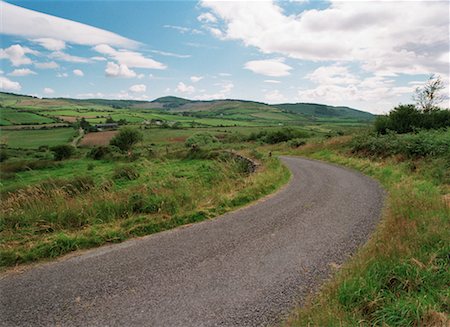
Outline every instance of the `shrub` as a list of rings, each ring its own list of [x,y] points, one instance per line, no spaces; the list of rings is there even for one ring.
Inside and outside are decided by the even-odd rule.
[[[49,168],[60,167],[62,164],[49,160],[36,160],[32,161],[24,160],[19,161],[15,161],[4,163],[0,166],[0,170],[5,173],[14,173],[22,171],[31,170],[35,170]]]
[[[266,131],[268,130],[263,130],[257,133],[251,133],[247,139],[249,141],[259,141],[263,143],[274,144],[288,141],[292,139],[299,138],[305,138],[309,137],[309,134],[303,131],[291,128],[283,128],[285,129],[274,130]]]
[[[67,145],[58,145],[60,146],[55,146],[51,148],[51,152],[52,151],[54,155],[54,159],[58,161],[62,161],[61,160],[70,158],[75,152],[75,148],[73,146]]]
[[[2,149],[0,151],[0,162],[4,162],[5,161],[9,158],[9,155],[7,151],[8,150]]]
[[[289,140],[287,144],[288,144],[288,146],[292,148],[296,148],[298,147],[306,144],[306,141],[298,138],[293,139]]]
[[[132,166],[120,166],[122,167],[118,167],[114,170],[113,177],[114,180],[133,180],[137,179],[140,175],[136,168]]]
[[[110,144],[118,147],[123,152],[131,150],[134,145],[143,139],[143,136],[141,132],[134,128],[126,127],[122,129],[121,129],[117,135],[112,139],[111,138]]]
[[[424,157],[429,156],[435,157],[440,156],[450,156],[450,129],[446,131],[436,130],[438,131],[421,131],[417,133],[401,134],[396,134],[392,132],[384,135],[363,135],[353,138],[351,145],[352,151],[380,157],[385,157],[393,155],[404,155],[410,158]]]
[[[186,147],[198,147],[216,143],[218,142],[217,138],[212,135],[209,133],[196,133],[188,138],[185,142]]]
[[[379,134],[385,134],[389,131],[393,131],[399,133],[409,133],[421,129],[436,129],[450,127],[450,110],[441,110],[437,109],[424,112],[419,110],[413,105],[399,105],[392,110],[388,115],[378,116],[375,121],[375,131]]]
[[[108,147],[102,146],[98,146],[100,147],[95,147],[90,150],[87,155],[88,157],[93,159],[95,160],[99,160],[103,159],[111,153],[111,151]]]

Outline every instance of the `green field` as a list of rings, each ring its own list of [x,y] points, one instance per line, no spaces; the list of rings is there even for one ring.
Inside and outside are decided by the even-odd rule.
[[[9,147],[14,148],[26,148],[35,149],[41,146],[53,146],[68,143],[75,134],[76,136],[76,131],[72,128],[55,128],[51,129],[31,130],[0,130],[0,143],[5,144]]]
[[[0,125],[14,125],[33,124],[37,124],[54,123],[53,119],[39,115],[29,112],[19,111],[8,109],[0,109],[0,118],[1,116]]]

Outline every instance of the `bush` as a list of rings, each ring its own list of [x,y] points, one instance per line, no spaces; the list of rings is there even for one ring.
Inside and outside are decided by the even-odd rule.
[[[52,151],[54,155],[54,159],[58,161],[62,161],[61,160],[70,158],[75,152],[75,148],[73,146],[67,145],[58,145],[60,146],[55,146],[51,148],[51,152]]]
[[[309,137],[309,134],[303,131],[298,130],[291,128],[283,128],[285,129],[267,131],[263,130],[257,133],[251,133],[247,139],[247,141],[259,141],[263,143],[274,144],[288,141],[292,139],[299,138],[305,138]]]
[[[287,144],[288,144],[288,146],[292,148],[296,148],[298,147],[306,144],[306,141],[301,139],[295,138],[296,139],[289,140]]]
[[[100,147],[95,147],[90,150],[87,155],[90,159],[91,158],[95,160],[99,160],[103,159],[111,153],[111,152],[110,148],[103,146],[98,146]]]
[[[424,112],[419,110],[413,105],[399,105],[392,110],[388,115],[378,116],[375,121],[375,131],[379,134],[385,134],[389,131],[393,131],[399,133],[409,133],[421,129],[437,129],[450,127],[450,110],[440,110],[438,109],[431,111]]]
[[[143,136],[141,132],[134,128],[126,127],[122,129],[121,129],[117,135],[112,139],[111,138],[110,144],[115,146],[119,148],[121,151],[125,152],[131,150],[134,145],[143,139]]]
[[[362,135],[354,138],[351,143],[352,151],[374,156],[383,157],[394,155],[404,155],[410,158],[424,157],[429,156],[435,157],[440,156],[450,156],[450,129],[445,130],[428,131],[424,130],[417,133],[403,134],[396,134],[392,132],[384,135]]]
[[[212,135],[209,133],[196,133],[188,138],[185,142],[185,146],[188,147],[198,147],[212,144],[218,142],[217,138]]]
[[[15,161],[4,163],[0,166],[0,170],[4,173],[14,173],[22,171],[31,170],[36,170],[40,169],[60,167],[62,164],[49,160],[38,160],[32,161],[23,160],[19,161]]]
[[[9,155],[7,151],[8,150],[2,149],[0,151],[0,162],[4,162],[5,161],[9,158]]]
[[[113,177],[114,180],[133,180],[137,179],[140,175],[136,168],[132,166],[120,166],[122,167],[118,167],[114,170]]]

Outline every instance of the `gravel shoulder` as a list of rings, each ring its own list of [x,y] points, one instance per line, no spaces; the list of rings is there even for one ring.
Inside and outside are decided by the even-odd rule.
[[[331,263],[341,263],[366,241],[378,222],[383,205],[384,193],[377,182],[352,170],[317,161],[293,157],[281,157],[293,175],[289,184],[276,194],[255,204],[212,220],[89,251],[79,255],[34,267],[21,273],[7,274],[0,277],[0,326],[258,326],[276,323],[309,292],[316,289],[329,274]]]

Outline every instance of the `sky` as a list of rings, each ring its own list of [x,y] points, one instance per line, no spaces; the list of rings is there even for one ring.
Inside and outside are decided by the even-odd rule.
[[[445,94],[449,94],[449,52],[450,1],[315,1],[311,0],[271,1],[64,1],[35,0],[31,1],[1,1],[0,89],[4,91],[46,97],[101,98],[150,100],[169,95],[198,100],[231,99],[253,100],[268,103],[309,102],[348,106],[375,113],[385,113],[400,103],[411,103],[414,90],[425,82],[431,74],[439,74],[446,84]]]

